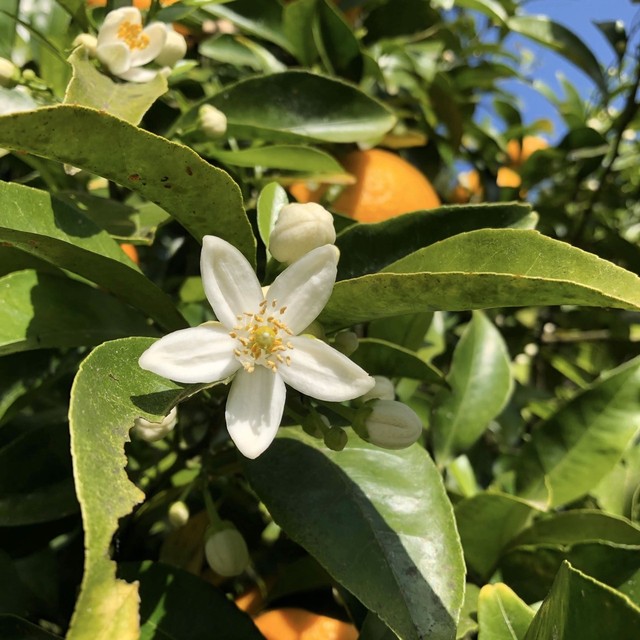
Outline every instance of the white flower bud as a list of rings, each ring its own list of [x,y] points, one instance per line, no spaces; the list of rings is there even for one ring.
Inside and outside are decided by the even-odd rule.
[[[91,34],[85,33],[80,33],[73,41],[73,47],[83,46],[89,54],[90,56],[95,57],[97,48],[97,38]]]
[[[352,355],[357,349],[359,345],[359,340],[357,335],[355,332],[348,330],[344,330],[337,333],[334,340],[334,347],[342,353],[348,356]]]
[[[150,421],[141,417],[136,419],[132,431],[137,438],[150,442],[156,441],[164,437],[173,430],[177,422],[177,409],[175,406],[164,419],[160,423]]]
[[[171,504],[168,511],[168,519],[172,526],[177,529],[183,526],[188,522],[190,514],[188,506],[182,501],[176,501]]]
[[[316,203],[291,203],[281,208],[269,240],[269,250],[277,261],[287,264],[291,264],[315,248],[328,244],[334,244],[336,237],[332,215],[323,207]]]
[[[0,86],[8,88],[15,86],[19,82],[20,76],[20,71],[16,65],[8,59],[0,58]]]
[[[239,575],[248,568],[250,560],[247,545],[241,533],[230,522],[224,522],[225,528],[208,534],[205,544],[205,555],[208,563],[212,570],[223,577],[231,577]]]
[[[400,449],[405,448],[417,441],[422,432],[423,425],[418,415],[409,406],[394,400],[375,400],[364,408],[371,410],[361,427],[357,428],[357,433],[365,440],[380,447],[388,449]]]
[[[374,375],[375,385],[372,389],[363,395],[359,400],[363,402],[376,399],[387,400],[395,400],[395,388],[391,380],[385,376]]]
[[[187,44],[185,38],[170,27],[167,27],[167,34],[164,46],[161,51],[155,59],[155,62],[161,66],[166,66],[173,67],[179,61],[183,59],[187,51]]]
[[[224,113],[209,104],[204,104],[199,108],[198,115],[198,125],[207,138],[214,139],[224,135],[227,129],[227,119]]]

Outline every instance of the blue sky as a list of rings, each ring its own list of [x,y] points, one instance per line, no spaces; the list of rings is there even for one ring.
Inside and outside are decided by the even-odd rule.
[[[607,66],[616,60],[614,52],[606,39],[593,22],[623,20],[628,32],[635,19],[640,19],[640,4],[635,4],[630,0],[529,0],[522,3],[522,11],[527,14],[544,14],[576,33],[594,53],[601,63]],[[542,80],[554,89],[561,91],[556,77],[558,72],[563,73],[587,101],[595,89],[593,82],[580,70],[553,52],[519,36],[512,35],[509,42],[512,47],[517,49],[523,47],[533,52],[536,57],[532,67],[531,77]],[[554,107],[545,99],[537,93],[518,83],[506,85],[520,97],[524,121],[530,123],[540,118],[547,118],[555,125],[555,132],[549,136],[553,141],[563,134],[563,124]]]

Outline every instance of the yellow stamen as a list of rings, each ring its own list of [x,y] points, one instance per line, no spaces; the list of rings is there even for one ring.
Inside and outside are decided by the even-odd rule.
[[[130,50],[140,49],[141,50],[145,49],[151,41],[147,35],[142,33],[142,26],[139,24],[134,24],[125,19],[119,26],[117,34],[118,39],[123,40]]]

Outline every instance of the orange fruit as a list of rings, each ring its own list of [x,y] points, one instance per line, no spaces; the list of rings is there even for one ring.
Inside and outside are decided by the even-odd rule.
[[[133,0],[133,6],[139,9],[148,9],[151,4],[151,0]],[[107,0],[86,0],[89,6],[104,6],[107,4]],[[176,2],[178,0],[161,0],[160,4],[163,6],[168,6]]]
[[[124,243],[119,246],[124,252],[134,263],[139,265],[139,257],[137,249],[134,245],[128,243]]]
[[[330,206],[336,211],[361,222],[377,222],[412,211],[435,208],[441,204],[438,196],[431,183],[418,169],[398,155],[384,150],[376,148],[364,151],[353,151],[341,159],[343,167],[356,178],[355,183],[346,187]],[[313,191],[301,182],[290,186],[290,191],[299,202],[319,201],[327,190],[325,186]]]
[[[507,144],[507,152],[510,160],[510,164],[515,167],[521,166],[536,151],[548,148],[549,144],[546,140],[538,136],[524,136],[522,141],[515,139],[510,140]]]
[[[264,599],[259,589],[255,587],[253,587],[240,596],[235,599],[235,603],[238,608],[252,616],[255,616],[262,608],[264,604]]]
[[[519,174],[511,168],[505,167],[500,167],[498,171],[497,176],[496,182],[499,187],[503,187],[518,188],[521,184],[521,178]]]
[[[482,200],[484,195],[484,190],[480,179],[480,175],[477,170],[473,169],[472,170],[460,173],[458,177],[458,182],[452,191],[449,196],[450,201],[457,204],[465,204],[471,201],[477,202]]]
[[[320,615],[299,608],[283,608],[269,611],[258,616],[254,621],[256,625],[267,640],[356,640],[358,633],[354,625],[335,619]]]

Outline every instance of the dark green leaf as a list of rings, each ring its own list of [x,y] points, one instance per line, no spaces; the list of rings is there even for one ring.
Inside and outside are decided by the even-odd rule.
[[[55,635],[25,620],[13,615],[0,615],[0,637],[9,640],[63,640],[60,636]]]

